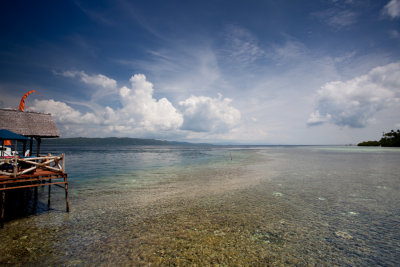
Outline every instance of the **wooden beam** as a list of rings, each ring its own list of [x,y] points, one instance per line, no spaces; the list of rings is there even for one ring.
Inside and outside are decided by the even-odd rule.
[[[65,189],[65,193],[66,207],[66,211],[69,212],[69,196],[67,174],[65,171],[65,155],[57,156],[40,156],[40,147],[41,139],[36,137],[38,144],[38,150],[37,157],[33,158],[19,158],[15,155],[13,158],[1,159],[0,165],[7,164],[12,164],[12,171],[0,171],[1,210],[0,219],[0,224],[2,228],[4,224],[5,202],[5,196],[6,190],[9,190],[25,188],[34,188],[35,190],[34,201],[37,201],[37,190],[39,186],[44,186],[48,185],[48,206],[50,209],[51,201],[51,186],[54,185]],[[25,168],[18,172],[21,165]]]
[[[28,179],[16,180],[12,180],[0,181],[0,184],[14,184],[18,183],[33,182],[47,180],[51,180],[62,179],[63,177],[61,176],[59,177],[50,177],[34,178]],[[2,190],[0,187],[0,191]]]
[[[63,181],[61,182],[50,183],[40,184],[36,184],[20,186],[8,187],[4,189],[5,188],[0,189],[0,191],[4,191],[3,192],[6,190],[17,189],[22,188],[37,187],[45,185],[49,185],[66,184],[67,186],[68,182]]]

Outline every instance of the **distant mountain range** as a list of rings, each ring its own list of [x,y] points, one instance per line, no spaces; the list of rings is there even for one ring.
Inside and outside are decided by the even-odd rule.
[[[192,146],[203,146],[205,145],[210,146],[212,145],[203,143],[201,144],[185,142],[170,141],[151,139],[130,138],[126,137],[121,138],[117,137],[95,138],[75,137],[77,138],[66,138],[46,139],[42,139],[43,144],[68,145],[68,146],[75,145],[73,146],[86,145],[101,145],[105,146],[120,145],[141,145],[164,146],[173,145]]]

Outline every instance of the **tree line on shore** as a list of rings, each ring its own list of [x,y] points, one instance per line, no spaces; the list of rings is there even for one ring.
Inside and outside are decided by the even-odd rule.
[[[365,141],[358,144],[358,146],[373,146],[392,147],[400,147],[400,130],[398,129],[397,131],[391,130],[392,131],[386,133],[384,132],[381,139],[378,141]]]

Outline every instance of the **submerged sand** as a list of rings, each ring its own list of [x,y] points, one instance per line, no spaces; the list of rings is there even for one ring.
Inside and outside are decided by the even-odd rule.
[[[291,186],[277,180],[278,174],[273,167],[275,159],[254,151],[237,153],[238,160],[228,160],[222,163],[163,170],[141,175],[164,175],[168,177],[157,183],[119,189],[104,189],[100,191],[88,191],[83,195],[72,195],[71,202],[72,211],[68,214],[64,212],[62,194],[56,194],[52,211],[9,222],[0,233],[0,263],[52,265],[200,265],[299,265],[361,265],[373,262],[371,249],[363,238],[354,233],[355,229],[347,226],[354,220],[362,220],[356,213],[347,215],[339,221],[331,214],[321,212],[330,208],[329,194],[320,197],[318,192],[311,196],[294,198],[294,191],[284,189]]]

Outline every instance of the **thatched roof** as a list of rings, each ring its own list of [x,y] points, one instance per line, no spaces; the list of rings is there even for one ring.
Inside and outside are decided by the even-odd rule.
[[[60,133],[55,124],[50,114],[31,112],[21,111],[6,109],[0,109],[0,129],[6,129],[15,133],[28,137],[51,138],[60,137]]]

